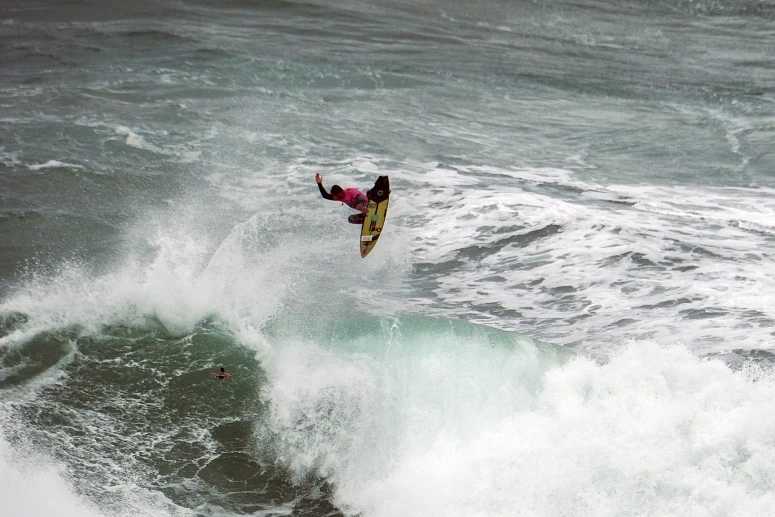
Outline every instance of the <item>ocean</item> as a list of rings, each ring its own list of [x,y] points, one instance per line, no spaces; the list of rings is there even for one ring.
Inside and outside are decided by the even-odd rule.
[[[771,517],[775,512],[775,4],[769,0],[308,0],[1,0],[0,16],[0,514],[36,517],[214,516],[503,517]],[[379,175],[390,176],[392,192],[386,227],[374,251],[362,260],[349,208],[319,196],[315,173],[325,184],[368,190]],[[232,379],[212,379],[222,366]]]

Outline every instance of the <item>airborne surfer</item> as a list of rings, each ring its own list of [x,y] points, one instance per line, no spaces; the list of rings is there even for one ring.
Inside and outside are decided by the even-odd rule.
[[[367,195],[357,189],[353,188],[344,189],[338,185],[333,185],[329,194],[326,190],[322,183],[323,179],[321,175],[317,173],[315,178],[319,188],[321,195],[324,199],[341,202],[361,213],[349,216],[348,222],[352,224],[362,224],[365,218],[365,215],[368,209],[368,204],[369,200]]]
[[[373,188],[364,193],[357,189],[353,188],[344,189],[338,185],[333,185],[331,193],[327,192],[322,183],[323,179],[318,172],[315,177],[321,195],[324,199],[342,202],[361,213],[348,216],[348,223],[361,225],[360,238],[360,251],[362,259],[367,256],[379,240],[386,219],[390,192],[390,185],[388,176],[378,176]]]

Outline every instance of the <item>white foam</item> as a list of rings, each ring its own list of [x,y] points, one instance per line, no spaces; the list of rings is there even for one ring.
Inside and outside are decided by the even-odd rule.
[[[63,478],[60,468],[40,457],[20,454],[14,451],[0,430],[0,499],[4,510],[13,514],[34,517],[67,516],[95,517],[103,515],[94,505],[78,497],[73,489]]]
[[[125,126],[117,126],[115,129],[116,133],[122,135],[126,136],[125,142],[127,145],[138,149],[150,151],[161,154],[165,154],[163,150],[158,147],[147,142],[143,137],[131,129]]]
[[[504,328],[513,329],[551,342],[572,343],[605,356],[610,340],[654,338],[668,344],[680,339],[699,352],[718,352],[736,348],[771,348],[769,321],[775,320],[775,282],[760,272],[774,268],[775,207],[771,189],[658,187],[587,184],[564,170],[478,168],[472,177],[470,167],[445,167],[423,173],[424,187],[403,192],[401,233],[413,249],[414,261],[438,264],[444,273],[434,277],[436,300],[422,300],[423,310],[446,315],[455,314]],[[504,318],[493,305],[516,316]],[[417,175],[405,175],[416,181]]]
[[[193,331],[195,325],[210,316],[217,316],[236,331],[253,328],[289,305],[293,311],[302,311],[303,303],[314,307],[330,296],[326,290],[310,290],[309,282],[319,281],[320,271],[308,263],[326,246],[340,246],[337,242],[325,236],[306,236],[295,231],[287,232],[278,221],[295,217],[260,214],[236,225],[222,242],[211,244],[196,225],[185,221],[185,216],[164,218],[163,213],[158,227],[154,223],[140,224],[130,239],[146,242],[128,242],[124,261],[104,274],[94,275],[87,266],[74,261],[63,263],[52,272],[36,272],[19,285],[0,305],[0,312],[26,314],[27,322],[0,339],[0,346],[14,346],[23,343],[42,331],[77,326],[84,332],[99,332],[102,325],[119,323],[144,326],[148,317],[156,318],[171,334],[180,335]],[[390,255],[380,258],[360,267],[367,268],[381,264],[390,266]],[[345,279],[340,287],[361,285],[359,281]],[[344,271],[349,265],[341,262],[337,270]],[[350,264],[361,258],[353,254]],[[353,236],[353,249],[358,240]]]
[[[208,302],[208,283],[197,278],[198,264],[202,262],[201,248],[193,245],[192,241],[163,234],[156,237],[153,245],[156,249],[153,260],[148,264],[131,260],[115,271],[103,275],[95,276],[77,262],[63,263],[51,274],[38,273],[18,288],[15,293],[0,305],[0,312],[22,312],[29,321],[14,332],[0,339],[0,345],[11,346],[25,341],[39,332],[77,325],[86,332],[97,331],[102,324],[121,323],[143,325],[145,317],[156,316],[173,333],[185,332],[214,309]]]
[[[119,509],[101,509],[99,504],[80,495],[72,484],[64,467],[55,461],[27,446],[14,448],[6,438],[2,428],[0,428],[0,500],[4,512],[10,515],[22,515],[32,517],[49,517],[54,516],[71,517],[129,517],[139,515],[159,515],[165,517],[181,517],[192,515],[189,511],[175,505],[160,493],[148,491],[131,484],[111,487],[110,492],[121,496],[123,503]],[[5,425],[10,425],[6,408],[0,406],[0,417],[6,420]]]
[[[334,483],[336,503],[348,513],[375,517],[477,515],[492,517],[527,514],[532,516],[711,515],[766,517],[775,513],[775,444],[775,378],[767,372],[734,372],[718,361],[701,361],[682,347],[666,348],[646,343],[631,344],[604,366],[581,358],[547,373],[543,388],[535,393],[525,387],[526,363],[496,350],[471,345],[468,349],[423,343],[376,358],[298,343],[290,343],[269,362],[271,421],[282,437],[278,454],[300,476],[312,470],[327,476]]]
[[[21,162],[19,158],[19,151],[7,151],[4,147],[0,147],[0,164],[10,167],[18,166]]]
[[[36,171],[43,169],[50,168],[62,168],[79,169],[83,169],[81,165],[67,163],[56,160],[50,160],[45,163],[29,165],[27,167],[29,170]]]

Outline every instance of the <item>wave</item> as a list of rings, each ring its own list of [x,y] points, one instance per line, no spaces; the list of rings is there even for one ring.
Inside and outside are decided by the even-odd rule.
[[[645,342],[631,343],[602,364],[526,336],[460,320],[412,315],[343,317],[275,316],[258,325],[237,327],[215,317],[202,320],[188,333],[172,333],[152,316],[143,324],[107,324],[97,327],[61,327],[16,343],[18,358],[33,350],[56,357],[54,343],[66,348],[69,360],[55,362],[56,380],[26,399],[10,396],[43,374],[29,370],[28,380],[6,378],[0,410],[4,431],[16,441],[20,436],[68,467],[68,481],[78,485],[85,509],[94,506],[111,515],[137,506],[137,490],[165,496],[152,504],[163,512],[210,511],[283,515],[296,511],[372,516],[485,514],[489,516],[514,515],[514,508],[531,507],[535,515],[631,514],[658,515],[687,511],[700,515],[707,507],[724,507],[728,515],[768,516],[775,507],[770,480],[775,478],[775,450],[770,443],[775,421],[761,416],[775,413],[775,380],[770,369],[744,359],[732,369],[720,360],[698,358],[681,346],[665,347]],[[9,335],[29,324],[23,312],[4,316],[2,332]],[[209,374],[222,365],[234,374],[231,381],[213,381]],[[3,368],[14,368],[11,354],[2,358]],[[105,490],[117,486],[135,487],[127,493]]]
[[[230,329],[229,323],[213,318],[201,321],[189,334],[170,333],[161,322],[149,316],[144,325],[107,324],[96,327],[69,325],[17,339],[13,347],[3,347],[0,411],[3,430],[34,445],[34,449],[67,465],[71,481],[88,500],[83,504],[112,514],[135,503],[108,487],[129,486],[155,493],[161,491],[167,496],[160,508],[210,505],[240,514],[245,507],[262,508],[274,516],[295,507],[329,507],[341,475],[333,461],[346,448],[350,459],[362,455],[362,469],[387,456],[415,433],[414,426],[422,422],[430,438],[451,421],[461,431],[471,417],[521,406],[517,399],[505,404],[496,394],[536,393],[543,372],[571,355],[567,350],[538,342],[521,335],[463,321],[411,316],[343,318],[273,318],[257,328]],[[27,315],[17,313],[4,316],[2,333],[10,335],[29,324]],[[224,365],[233,375],[232,381],[213,381],[209,373]],[[38,356],[48,361],[29,361]]]
[[[268,332],[277,348],[264,363],[268,380],[261,393],[267,410],[257,441],[271,445],[274,456],[299,479],[312,475],[324,476],[333,486],[333,501],[345,514],[375,516],[514,515],[517,508],[531,508],[531,515],[659,515],[683,512],[700,515],[709,507],[725,508],[726,515],[768,515],[775,507],[769,475],[775,471],[775,449],[769,444],[775,421],[760,418],[774,409],[775,379],[770,371],[751,364],[734,372],[719,360],[700,360],[682,346],[664,347],[645,342],[630,344],[604,364],[535,342],[523,336],[451,320],[404,318],[323,323],[312,321],[290,331],[284,323]]]

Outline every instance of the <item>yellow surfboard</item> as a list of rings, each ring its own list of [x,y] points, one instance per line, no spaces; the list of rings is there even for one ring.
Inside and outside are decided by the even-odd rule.
[[[360,249],[362,258],[366,257],[376,245],[383,230],[388,208],[390,189],[388,176],[380,176],[375,183],[374,187],[367,192],[369,198],[368,209],[362,224],[360,242]]]

